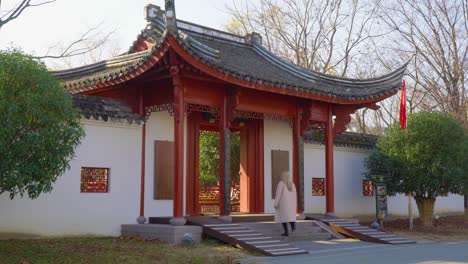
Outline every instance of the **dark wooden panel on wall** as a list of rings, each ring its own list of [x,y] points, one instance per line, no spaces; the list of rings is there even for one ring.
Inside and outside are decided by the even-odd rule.
[[[154,162],[155,160],[154,179],[154,199],[161,200],[173,200],[174,182],[174,142],[170,141],[155,141],[155,155]]]
[[[276,188],[278,183],[281,179],[281,173],[285,171],[289,171],[289,151],[277,150],[273,150],[271,151],[272,173],[271,175],[272,179],[271,178],[272,186],[272,199],[275,199],[276,192]]]

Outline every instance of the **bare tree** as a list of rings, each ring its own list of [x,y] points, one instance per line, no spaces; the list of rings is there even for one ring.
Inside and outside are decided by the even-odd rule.
[[[87,54],[99,48],[108,42],[112,34],[114,34],[114,31],[109,32],[105,32],[102,28],[102,23],[98,25],[89,29],[85,32],[79,37],[71,42],[64,45],[60,42],[58,42],[48,48],[46,54],[40,56],[36,56],[36,58],[41,59],[59,59],[73,57]]]
[[[114,57],[120,55],[123,51],[122,45],[119,41],[119,39],[113,36],[109,36],[109,37],[105,43],[100,43],[99,40],[95,40],[91,39],[87,41],[83,41],[80,45],[81,45],[83,50],[87,50],[89,51],[72,57],[66,56],[48,61],[48,65],[51,69],[56,70],[71,68],[79,66],[98,62],[104,59]],[[61,53],[67,48],[59,45],[53,48],[56,52]]]
[[[379,55],[375,44],[392,30],[378,25],[381,19],[379,13],[381,2],[364,0],[284,0],[280,1],[268,0],[262,0],[256,5],[247,2],[243,4],[233,1],[227,8],[232,17],[225,28],[229,31],[239,34],[255,31],[261,33],[264,38],[264,45],[273,52],[301,66],[312,70],[334,75],[346,77],[367,78],[376,76],[400,66],[402,62],[410,58],[404,53],[397,64],[395,60],[385,64],[379,61]],[[384,128],[395,121],[394,108],[399,106],[393,101],[387,100],[378,111],[371,111],[364,109],[357,112],[348,128],[353,131],[364,133],[381,134]]]
[[[309,69],[339,76],[346,76],[353,71],[351,67],[356,67],[354,62],[367,55],[363,44],[371,39],[386,34],[374,30],[374,23],[378,20],[377,13],[381,1],[355,0],[261,0],[257,5],[246,2],[240,5],[233,1],[227,8],[228,12],[232,15],[232,19],[225,28],[236,33],[246,33],[254,31],[261,33],[264,37],[266,47],[277,54],[299,65]]]
[[[309,69],[339,76],[351,76],[361,78],[373,77],[398,67],[405,61],[411,60],[407,73],[407,88],[408,112],[439,110],[454,114],[458,120],[468,126],[468,104],[466,86],[468,65],[467,61],[468,43],[468,0],[401,0],[379,1],[353,0],[260,0],[259,4],[233,2],[227,8],[232,18],[225,28],[236,33],[244,33],[256,31],[263,35],[266,48],[299,65]],[[354,131],[370,133],[382,133],[384,128],[398,121],[399,98],[395,96],[380,103],[380,109],[375,111],[359,110],[350,126]]]
[[[380,14],[387,28],[392,31],[392,37],[386,38],[394,41],[389,41],[381,47],[414,56],[414,62],[410,67],[408,75],[417,92],[412,98],[416,109],[425,110],[437,110],[451,113],[468,128],[468,105],[466,85],[467,81],[468,57],[468,0],[395,0],[382,6]]]
[[[114,32],[112,31],[107,31],[103,29],[103,23],[100,24],[87,30],[76,39],[67,44],[57,43],[51,46],[44,55],[36,56],[37,59],[57,59],[66,58],[84,55],[92,51],[97,49],[106,43]],[[14,3],[7,7],[2,6],[2,0],[0,0],[0,34],[2,28],[22,15],[23,15],[25,10],[32,8],[54,3],[57,0],[42,0],[44,1],[36,0],[21,0]]]
[[[2,1],[0,0],[0,30],[7,24],[21,16],[25,10],[31,8],[49,4],[55,2],[56,0],[37,1],[31,0],[22,0],[15,3],[11,7],[6,10],[2,10]]]
[[[380,72],[387,72],[401,65],[402,61],[406,61],[410,60],[407,70],[407,75],[405,78],[407,85],[407,113],[412,113],[420,111],[428,111],[433,110],[431,98],[428,96],[428,92],[422,88],[418,81],[419,76],[415,69],[416,69],[419,62],[417,56],[412,56],[411,52],[404,52],[392,49],[388,50],[378,47],[379,43],[373,43],[369,50],[372,50],[367,59],[376,65],[381,68]],[[362,109],[356,112],[353,120],[348,127],[352,131],[380,135],[384,133],[385,128],[399,122],[400,96],[393,96],[379,103],[380,108],[375,111],[369,111]],[[366,73],[368,74],[358,75],[359,78],[372,77],[373,73]],[[386,40],[384,43],[388,43]]]

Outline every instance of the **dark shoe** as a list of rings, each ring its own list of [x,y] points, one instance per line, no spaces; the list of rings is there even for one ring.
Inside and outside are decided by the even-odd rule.
[[[289,236],[289,234],[287,233],[283,233],[285,234],[281,234],[281,236]]]

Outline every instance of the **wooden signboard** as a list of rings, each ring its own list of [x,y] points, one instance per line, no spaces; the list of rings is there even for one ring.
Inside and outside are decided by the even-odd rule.
[[[375,184],[376,192],[375,190],[376,196],[376,218],[380,220],[382,220],[386,217],[387,213],[387,192],[386,183],[382,182],[376,182]]]
[[[276,188],[278,183],[281,179],[281,173],[285,171],[289,171],[289,151],[279,150],[272,150],[271,153],[272,171],[271,175],[272,189],[272,199],[275,199],[276,192]]]
[[[155,159],[154,178],[154,199],[161,200],[172,200],[174,195],[173,196],[174,188],[174,142],[170,141],[155,141],[155,154],[154,161]]]

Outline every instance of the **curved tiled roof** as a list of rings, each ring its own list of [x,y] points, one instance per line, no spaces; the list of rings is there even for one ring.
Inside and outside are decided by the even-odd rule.
[[[73,93],[73,88],[81,86],[91,86],[97,83],[111,80],[119,77],[127,73],[137,69],[141,65],[150,58],[151,53],[149,49],[141,52],[123,55],[107,60],[92,64],[70,69],[57,71],[51,71],[51,74],[61,80],[65,89]]]
[[[163,12],[158,14],[138,36],[139,40],[144,39],[155,44],[151,48],[140,52],[134,52],[136,43],[130,48],[130,53],[102,62],[73,69],[52,72],[52,74],[62,80],[66,89],[72,92],[90,90],[98,83],[115,79],[137,70],[139,66],[143,64],[158,52],[162,43],[166,41],[169,34],[173,35],[181,46],[195,58],[205,64],[237,79],[300,92],[331,98],[343,98],[351,100],[361,100],[386,97],[396,93],[400,88],[402,79],[407,63],[387,75],[368,79],[354,79],[337,77],[316,72],[300,67],[276,56],[262,46],[260,37],[253,34],[241,36],[205,27],[177,19],[177,31],[168,33]]]

